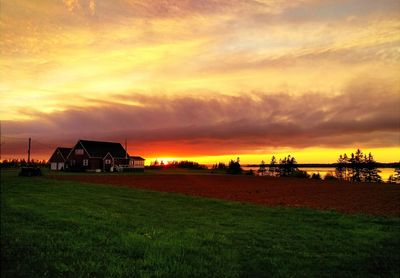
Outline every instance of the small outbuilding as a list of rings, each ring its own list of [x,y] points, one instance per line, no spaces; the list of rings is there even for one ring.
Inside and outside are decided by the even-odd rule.
[[[73,148],[59,147],[54,151],[54,152],[50,158],[49,160],[50,166],[50,170],[57,171],[64,170],[65,168],[65,163],[68,156],[72,149]]]
[[[130,168],[139,169],[144,169],[144,165],[145,159],[139,156],[130,156],[129,159],[129,166]]]

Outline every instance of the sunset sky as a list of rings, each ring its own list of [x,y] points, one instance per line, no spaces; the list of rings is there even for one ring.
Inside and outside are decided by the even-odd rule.
[[[48,159],[55,146],[72,146],[79,139],[88,139],[123,142],[128,139],[130,155],[141,155],[149,161],[155,159],[192,159],[204,163],[226,162],[239,156],[244,163],[258,163],[262,159],[269,161],[274,153],[278,158],[290,153],[300,162],[334,162],[339,154],[361,148],[366,152],[371,151],[379,162],[400,161],[400,1],[374,0],[295,0],[291,1],[277,0],[112,0],[0,0],[0,71],[0,111],[2,143],[2,158],[26,157],[27,137],[33,138],[32,155],[34,159]]]

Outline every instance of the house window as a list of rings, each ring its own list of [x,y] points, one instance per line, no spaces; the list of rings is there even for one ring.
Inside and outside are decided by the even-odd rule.
[[[143,161],[134,161],[134,165],[139,166],[143,166],[143,164],[144,166]]]
[[[75,154],[78,155],[83,155],[84,154],[84,150],[82,149],[75,149]]]
[[[111,160],[110,159],[106,159],[105,162],[105,164],[111,164]]]
[[[84,159],[83,162],[83,166],[88,166],[88,159]]]

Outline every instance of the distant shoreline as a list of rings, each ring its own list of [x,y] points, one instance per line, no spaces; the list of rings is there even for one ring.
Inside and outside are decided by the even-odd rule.
[[[302,168],[311,167],[330,168],[335,168],[337,165],[337,163],[332,163],[328,164],[324,163],[310,163],[306,164],[302,163],[303,164],[296,164],[296,167]],[[377,163],[374,165],[378,168],[395,168],[399,166],[400,166],[400,163],[398,162],[394,162],[392,163]],[[261,165],[259,164],[244,164],[241,166],[246,167],[258,167]],[[265,164],[266,167],[272,166],[269,164]],[[273,166],[277,166],[279,165],[275,165]]]

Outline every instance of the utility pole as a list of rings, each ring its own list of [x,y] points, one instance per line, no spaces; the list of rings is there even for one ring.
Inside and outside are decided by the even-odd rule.
[[[129,158],[128,157],[128,155],[127,150],[128,152],[127,147],[127,140],[125,137],[125,148],[126,154],[125,159]]]
[[[1,160],[2,146],[3,144],[1,140],[2,136],[1,130],[2,124],[2,123],[0,120],[0,160]]]
[[[28,164],[30,163],[30,159],[31,147],[31,138],[29,137],[28,152],[28,162],[27,160]]]

